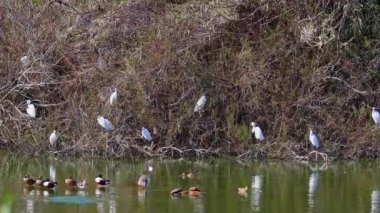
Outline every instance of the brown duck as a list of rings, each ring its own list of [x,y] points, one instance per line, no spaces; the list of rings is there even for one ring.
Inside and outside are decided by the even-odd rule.
[[[188,191],[188,194],[191,196],[199,196],[203,194],[203,192],[197,187],[190,187]]]
[[[76,187],[77,185],[77,181],[75,180],[70,176],[68,177],[66,177],[65,181],[65,185],[69,187]]]
[[[44,179],[43,181],[42,176],[39,176],[36,180],[36,185],[39,187],[43,187],[43,183]]]
[[[35,180],[32,178],[31,178],[29,174],[25,176],[24,175],[23,181],[25,186],[31,186],[37,181]]]

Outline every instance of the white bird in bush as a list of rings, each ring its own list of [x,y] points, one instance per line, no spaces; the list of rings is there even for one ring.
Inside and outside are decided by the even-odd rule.
[[[372,111],[372,117],[374,121],[377,126],[380,124],[380,114],[373,106]]]
[[[114,127],[110,121],[102,116],[98,116],[97,120],[99,124],[100,125],[105,129],[110,131],[114,130]]]
[[[30,61],[28,56],[23,56],[23,58],[22,56],[20,60],[23,66],[26,67],[30,65]]]
[[[315,149],[318,149],[320,146],[319,141],[316,134],[313,132],[311,128],[309,128],[310,132],[309,137],[309,139]]]
[[[194,109],[194,112],[198,112],[202,110],[204,107],[207,100],[206,96],[204,95],[202,96],[198,99],[198,100]]]
[[[111,106],[115,104],[117,100],[117,89],[116,87],[113,91],[113,92],[110,97],[110,104]]]
[[[32,104],[30,100],[27,100],[27,107],[26,111],[29,116],[33,118],[37,117],[36,116],[36,109],[34,105],[35,104]]]
[[[151,141],[153,139],[149,131],[149,130],[144,127],[143,126],[141,132],[143,139],[144,139],[148,141]]]
[[[149,173],[153,172],[154,169],[152,165],[148,165],[148,172],[151,172]]]
[[[49,141],[51,145],[52,146],[56,146],[57,144],[58,138],[58,136],[55,129],[50,135],[49,137]]]
[[[264,140],[264,136],[262,131],[260,127],[256,126],[256,123],[255,122],[251,122],[252,129],[251,131],[253,135],[254,133],[255,138],[260,141],[263,141]]]

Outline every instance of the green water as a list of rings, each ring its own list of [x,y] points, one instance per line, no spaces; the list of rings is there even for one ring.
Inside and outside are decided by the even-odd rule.
[[[92,160],[29,159],[12,155],[1,155],[0,160],[1,177],[0,188],[0,194],[1,198],[8,194],[13,195],[12,212],[188,212],[328,212],[380,212],[380,168],[377,162],[348,162],[332,163],[328,165],[309,165],[305,163],[293,163],[266,161],[262,162],[239,162],[227,160],[172,160],[130,161],[98,159]],[[34,188],[26,190],[22,183],[22,177],[26,174],[55,178],[59,183],[55,191],[45,191]],[[200,197],[191,197],[187,195],[172,198],[169,191],[179,186],[186,188],[193,186],[199,186],[205,193]],[[74,191],[66,189],[63,183],[66,176],[72,176],[78,179],[86,179],[89,183],[89,189],[85,191]],[[111,186],[105,190],[97,189],[93,178],[100,173],[112,180]],[[145,191],[139,190],[136,184],[138,177],[142,174],[148,174],[151,180],[149,186]],[[238,195],[237,188],[242,186],[248,186],[248,191],[246,195]],[[184,173],[194,172],[194,178],[180,177]],[[146,166],[151,163],[154,167],[153,173],[148,173]]]

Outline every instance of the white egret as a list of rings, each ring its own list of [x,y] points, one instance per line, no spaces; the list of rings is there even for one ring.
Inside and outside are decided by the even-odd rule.
[[[102,116],[98,116],[97,120],[99,124],[100,125],[105,129],[110,131],[114,130],[114,127],[110,121]]]
[[[28,56],[23,56],[23,58],[22,56],[20,60],[23,66],[26,67],[30,65],[30,61]]]
[[[260,127],[256,126],[256,123],[255,122],[251,122],[252,130],[251,129],[252,134],[254,134],[256,139],[260,141],[263,141],[264,140],[264,136],[262,131]]]
[[[117,89],[116,87],[113,91],[113,92],[110,97],[110,104],[111,106],[115,104],[117,100]]]
[[[319,141],[316,134],[313,132],[311,128],[309,128],[310,132],[309,137],[309,139],[315,149],[318,149],[320,146]]]
[[[30,100],[27,100],[27,107],[26,111],[29,116],[33,118],[37,117],[36,116],[36,109],[34,105],[35,104],[32,104]]]
[[[198,99],[198,100],[194,109],[194,112],[198,112],[202,110],[204,107],[207,100],[206,96],[204,95],[202,96]]]
[[[49,137],[49,141],[51,145],[51,146],[55,146],[57,145],[58,137],[58,133],[57,135],[56,130],[54,130],[50,135]]]
[[[144,139],[150,142],[153,138],[152,137],[149,131],[149,130],[144,127],[143,126],[141,132],[143,139]]]
[[[372,111],[372,117],[374,121],[377,126],[380,125],[380,114],[373,106]]]
[[[155,168],[151,165],[149,165],[148,168],[148,172],[152,173],[154,169]]]

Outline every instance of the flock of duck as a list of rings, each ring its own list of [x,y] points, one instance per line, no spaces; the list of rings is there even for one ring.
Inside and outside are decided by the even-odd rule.
[[[54,188],[58,185],[58,181],[53,181],[48,178],[44,179],[41,176],[35,179],[33,178],[28,174],[28,175],[24,176],[23,181],[25,187],[32,187],[36,186],[37,188],[49,190],[56,189]],[[65,178],[65,186],[71,189],[75,189],[86,190],[88,189],[88,184],[86,180],[81,181],[77,181],[70,176]],[[107,186],[111,184],[111,180],[105,178],[104,179],[100,173],[99,175],[95,177],[95,184],[96,182],[98,188],[106,187]]]
[[[47,190],[53,190],[57,187],[58,183],[57,181],[53,181],[48,178],[44,179],[41,176],[35,179],[28,174],[23,177],[23,182],[25,187],[29,188],[33,187],[37,187],[38,189]],[[76,180],[70,176],[67,176],[64,182],[66,189],[87,190],[88,188],[88,183],[85,179],[81,181]],[[188,191],[181,188],[176,188],[169,193],[173,196],[189,195],[192,196],[199,196],[203,194],[199,187],[189,187]],[[111,184],[111,180],[103,177],[100,173],[94,179],[97,189],[103,189],[107,187]],[[143,190],[147,188],[150,178],[146,175],[141,175],[136,183],[138,187]],[[148,166],[148,170],[151,174],[153,171],[153,166]],[[185,176],[192,179],[193,175],[191,172]]]

